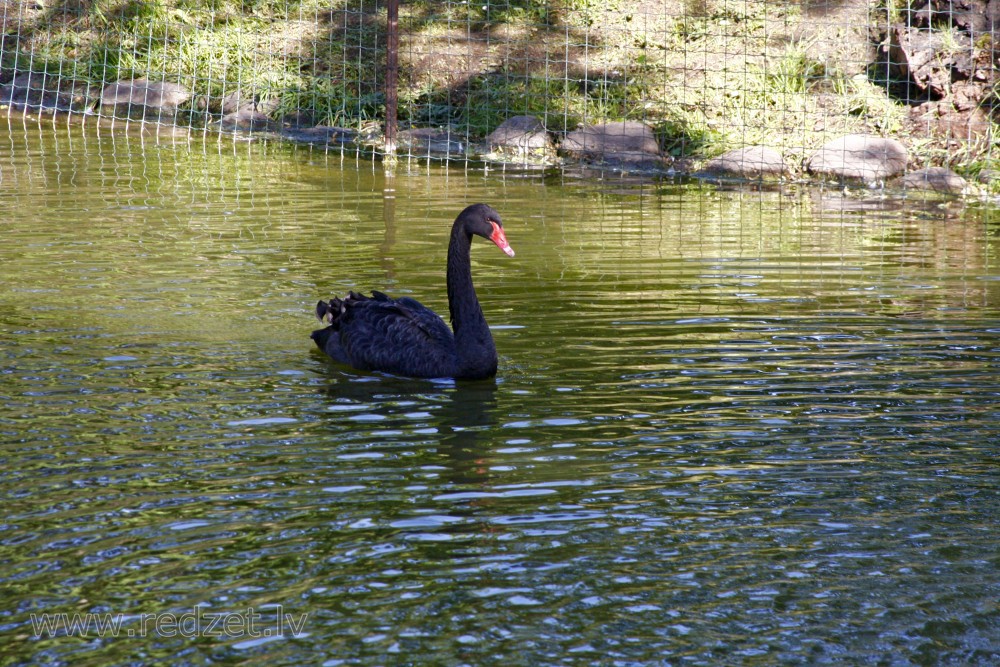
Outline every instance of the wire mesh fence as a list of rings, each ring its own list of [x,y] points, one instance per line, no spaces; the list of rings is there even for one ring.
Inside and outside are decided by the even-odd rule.
[[[906,170],[944,166],[990,183],[995,173],[1000,0],[804,0],[797,2],[750,0],[552,0],[406,1],[398,7],[398,24],[389,21],[392,0],[38,0],[0,3],[0,102],[12,113],[163,123],[208,132],[248,134],[381,154],[396,147],[401,155],[556,165],[570,161],[673,172],[711,171],[741,177],[792,176],[813,171],[817,153],[844,137],[865,138],[860,145],[846,141],[842,153],[883,159],[883,166],[857,168],[864,180],[878,180]],[[398,100],[398,140],[386,145],[387,101]],[[398,25],[398,49],[389,49],[392,25]]]

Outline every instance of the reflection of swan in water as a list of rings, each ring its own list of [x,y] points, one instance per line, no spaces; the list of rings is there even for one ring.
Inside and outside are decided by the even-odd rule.
[[[497,385],[493,382],[457,384],[448,394],[451,400],[442,405],[442,421],[451,428],[441,442],[442,452],[451,462],[449,480],[457,484],[482,483],[488,479],[489,466],[487,462],[491,454],[493,428],[497,423],[496,412],[497,406],[496,395]]]
[[[431,414],[422,425],[436,429],[436,433],[426,439],[436,441],[438,453],[447,472],[443,475],[448,482],[459,484],[482,484],[489,466],[484,462],[490,455],[492,427],[496,424],[497,386],[494,381],[472,382],[431,382],[397,377],[345,378],[328,386],[325,392],[339,403],[362,406],[387,418],[372,429],[373,435],[382,430],[405,431],[414,425],[412,419],[396,412],[401,401],[409,404],[404,411],[413,412],[416,408]],[[333,409],[330,416],[344,414]],[[434,442],[427,445],[434,448]]]

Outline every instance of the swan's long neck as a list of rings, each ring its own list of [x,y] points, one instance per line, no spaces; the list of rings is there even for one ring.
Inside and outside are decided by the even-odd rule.
[[[447,285],[450,315],[458,354],[463,364],[479,367],[484,366],[483,370],[496,369],[496,349],[472,282],[470,252],[472,240],[471,236],[460,224],[456,224],[452,231],[448,252],[447,273]]]

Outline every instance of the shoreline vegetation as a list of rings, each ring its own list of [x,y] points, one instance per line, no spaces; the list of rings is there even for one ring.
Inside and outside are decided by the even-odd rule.
[[[584,163],[613,169],[736,180],[815,180],[876,186],[889,182],[912,188],[994,197],[1000,190],[1000,76],[1000,0],[857,0],[782,2],[755,0],[513,0],[477,3],[413,1],[400,6],[399,149],[407,155],[482,160],[541,167]],[[152,0],[46,0],[33,2],[1,1],[0,103],[10,111],[144,119],[178,126],[273,137],[319,146],[350,146],[379,156],[384,110],[385,2],[297,0]]]

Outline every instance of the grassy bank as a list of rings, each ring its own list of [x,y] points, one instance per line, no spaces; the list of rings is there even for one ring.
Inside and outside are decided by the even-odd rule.
[[[780,150],[792,164],[835,135],[863,132],[900,137],[912,151],[914,164],[944,164],[968,173],[995,166],[996,142],[963,142],[925,135],[909,119],[908,104],[891,93],[895,82],[879,74],[875,44],[879,28],[904,9],[905,2],[816,3],[823,11],[808,9],[810,3],[751,0],[607,0],[509,1],[500,3],[434,2],[404,2],[400,19],[400,122],[405,126],[450,126],[473,138],[482,138],[509,116],[528,113],[543,118],[548,129],[561,133],[585,123],[606,120],[642,120],[654,126],[664,148],[675,157],[698,160],[743,145],[765,144]],[[385,28],[385,3],[319,0],[156,0],[152,2],[97,0],[90,2],[4,3],[3,81],[25,71],[46,72],[55,80],[83,82],[96,88],[114,80],[142,77],[179,83],[196,92],[187,117],[194,123],[203,123],[220,113],[222,100],[232,93],[257,102],[258,108],[277,120],[295,113],[312,123],[355,127],[382,119]]]

